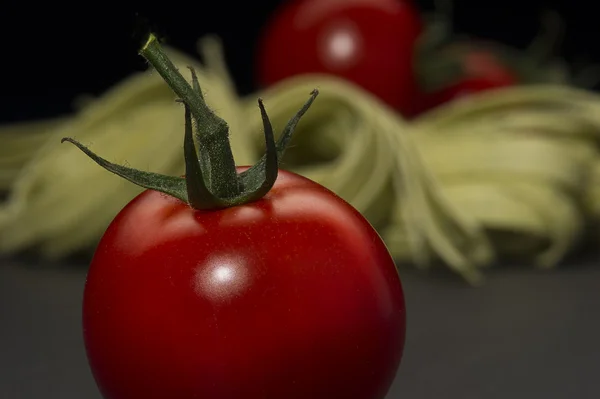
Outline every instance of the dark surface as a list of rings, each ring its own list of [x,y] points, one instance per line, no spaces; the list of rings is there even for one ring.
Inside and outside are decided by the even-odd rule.
[[[485,286],[476,289],[468,287],[458,280],[437,275],[426,277],[407,272],[402,273],[408,309],[408,330],[405,356],[396,381],[388,397],[417,399],[421,398],[548,399],[570,398],[585,399],[599,398],[598,375],[600,368],[600,319],[597,312],[600,307],[600,268],[597,260],[588,260],[575,265],[548,272],[522,268],[507,268],[491,273]],[[0,260],[0,397],[10,399],[101,399],[87,366],[81,335],[80,310],[85,274],[85,268],[32,267]]]

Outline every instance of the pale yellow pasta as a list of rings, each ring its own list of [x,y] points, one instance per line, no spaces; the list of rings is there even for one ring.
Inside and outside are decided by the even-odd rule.
[[[276,131],[280,130],[316,86],[321,95],[301,121],[282,166],[324,184],[358,209],[378,230],[398,262],[410,262],[424,268],[439,260],[474,284],[481,282],[481,269],[506,256],[528,259],[541,267],[555,267],[600,218],[600,96],[590,92],[559,85],[530,85],[477,94],[441,107],[408,122],[362,89],[343,80],[321,75],[309,75],[292,78],[259,93],[240,98],[227,71],[218,38],[209,36],[199,43],[206,65],[172,49],[168,49],[175,63],[188,78],[187,64],[195,67],[208,104],[229,123],[232,149],[238,165],[252,164],[263,154],[264,140],[256,99],[262,96]],[[170,175],[183,173],[182,140],[183,112],[167,85],[153,72],[135,74],[99,98],[87,100],[74,115],[50,121],[0,127],[0,188],[10,191],[9,199],[0,205],[0,252],[7,253],[34,246],[47,258],[57,258],[82,249],[92,248],[116,213],[141,190],[97,166],[73,146],[59,143],[62,136],[74,137],[111,161]]]

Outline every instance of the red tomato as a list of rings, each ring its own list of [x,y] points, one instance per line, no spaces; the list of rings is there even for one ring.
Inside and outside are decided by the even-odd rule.
[[[463,68],[463,72],[466,77],[465,81],[471,90],[483,91],[492,88],[511,86],[517,84],[517,79],[514,73],[507,68],[496,56],[491,53],[484,51],[473,51],[466,54],[462,62]]]
[[[442,88],[431,93],[423,94],[419,112],[423,112],[442,105],[446,103],[471,94],[494,89],[512,86],[518,84],[518,80],[515,74],[496,57],[491,53],[484,51],[472,51],[462,55],[460,60],[461,68],[460,79]]]
[[[422,25],[417,11],[409,0],[296,0],[284,4],[274,15],[267,25],[258,46],[257,65],[257,77],[260,85],[268,86],[291,76],[308,73],[328,73],[348,79],[374,94],[393,107],[407,114],[412,113],[417,86],[413,69],[413,58],[416,41],[422,30]]]
[[[91,369],[104,397],[108,399],[161,398],[330,399],[335,398],[382,399],[390,387],[401,359],[405,336],[405,308],[401,284],[393,261],[378,234],[356,210],[330,191],[312,181],[290,172],[281,171],[274,187],[264,198],[255,202],[218,211],[199,211],[172,197],[153,191],[145,191],[126,206],[109,226],[95,253],[85,286],[83,320],[85,344]]]
[[[474,93],[511,86],[513,85],[506,82],[495,82],[485,78],[467,78],[435,92],[427,94],[423,96],[423,103],[421,112],[426,111],[462,97],[470,95]]]

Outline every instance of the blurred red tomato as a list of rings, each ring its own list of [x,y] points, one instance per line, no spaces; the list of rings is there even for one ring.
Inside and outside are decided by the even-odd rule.
[[[517,84],[517,79],[513,72],[506,66],[493,54],[489,52],[475,50],[466,54],[462,62],[463,72],[466,77],[464,82],[466,82],[465,89],[469,88],[476,91],[486,90],[492,88],[510,86]]]
[[[418,113],[424,112],[456,99],[462,97],[475,93],[505,87],[516,85],[519,81],[515,73],[497,57],[493,53],[481,50],[473,50],[473,51],[462,54],[460,60],[460,72],[459,77],[449,84],[441,88],[429,93],[423,94],[420,103]]]
[[[284,3],[274,14],[266,26],[258,44],[256,69],[258,82],[261,86],[268,86],[291,76],[307,73],[328,73],[345,78],[361,86],[404,114],[412,114],[415,108],[414,100],[417,92],[417,83],[414,75],[413,60],[416,41],[423,28],[419,13],[411,1],[403,0],[297,0]]]

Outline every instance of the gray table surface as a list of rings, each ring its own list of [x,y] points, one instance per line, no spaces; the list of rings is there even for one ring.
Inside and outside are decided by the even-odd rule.
[[[407,271],[402,272],[408,310],[408,326],[405,356],[388,398],[462,398],[592,399],[600,397],[599,375],[600,371],[600,266],[600,261],[591,259],[558,270],[542,272],[527,268],[503,268],[490,274],[485,286],[476,289],[467,287],[460,281],[442,274],[426,276]],[[0,261],[0,399],[42,399],[101,399],[87,366],[82,342],[80,320],[81,302],[85,272],[85,267],[38,266],[34,268],[12,261]]]

